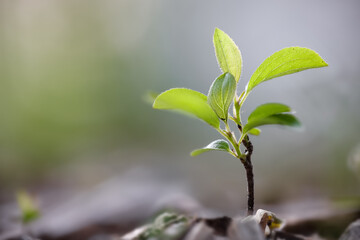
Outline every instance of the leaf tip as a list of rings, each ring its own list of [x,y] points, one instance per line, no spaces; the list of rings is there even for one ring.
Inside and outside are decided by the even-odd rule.
[[[291,127],[292,130],[296,132],[304,132],[305,129],[304,124],[303,126],[299,120],[297,123],[292,126]]]
[[[157,101],[156,101],[158,97],[157,97],[153,100],[152,107],[153,109],[157,109],[157,105],[156,107],[157,103],[156,105]]]
[[[203,153],[209,151],[207,149],[199,148],[201,149],[196,149],[191,152],[190,151],[190,156],[193,157],[195,157]]]
[[[293,127],[300,129],[304,128],[303,127],[303,126],[299,120],[297,119],[298,120],[294,123]]]
[[[257,128],[252,128],[254,129],[251,129],[247,132],[250,134],[255,136],[259,136],[261,132],[261,129]]]
[[[144,102],[152,106],[153,106],[155,100],[159,94],[160,93],[157,93],[153,91],[147,91],[144,95],[143,93],[142,99]]]
[[[217,27],[215,27],[214,33],[217,34],[215,33],[222,32],[222,30],[221,30]]]

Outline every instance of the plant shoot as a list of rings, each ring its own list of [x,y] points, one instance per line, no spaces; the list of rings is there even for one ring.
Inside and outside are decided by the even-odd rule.
[[[240,51],[232,39],[220,29],[216,28],[214,33],[213,40],[217,61],[223,73],[213,81],[208,92],[207,96],[199,92],[190,89],[182,88],[174,88],[166,91],[158,95],[155,99],[152,108],[173,110],[193,116],[207,123],[222,135],[226,139],[219,139],[212,142],[203,148],[194,150],[191,155],[196,156],[202,153],[215,150],[227,152],[234,157],[240,160],[244,167],[246,172],[248,188],[248,201],[247,206],[248,216],[254,213],[254,179],[252,161],[253,146],[248,135],[260,136],[260,126],[273,124],[292,127],[296,127],[300,126],[300,122],[293,114],[291,108],[286,105],[279,103],[266,103],[259,106],[250,114],[247,120],[243,119],[241,115],[242,106],[253,89],[260,84],[271,79],[313,68],[318,68],[328,66],[328,64],[314,51],[310,49],[301,47],[288,47],[276,52],[266,59],[255,71],[248,82],[244,90],[237,94],[237,85],[240,79],[242,70],[242,57]],[[239,132],[238,138],[229,125],[229,120],[234,122]],[[232,111],[229,110],[232,103]],[[223,128],[219,125],[223,122]]]

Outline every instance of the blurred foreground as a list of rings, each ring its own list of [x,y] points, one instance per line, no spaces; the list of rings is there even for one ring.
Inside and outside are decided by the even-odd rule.
[[[190,195],[194,195],[183,186],[177,185],[171,182],[163,182],[161,174],[150,174],[142,169],[138,169],[125,174],[120,178],[112,179],[87,191],[79,192],[70,192],[52,191],[44,192],[38,197],[38,201],[42,216],[38,219],[23,226],[19,220],[21,214],[16,205],[11,203],[0,207],[0,240],[17,239],[23,234],[35,236],[41,239],[65,240],[78,239],[120,239],[119,237],[141,225],[148,223],[156,216],[165,211],[182,214],[189,220],[198,218],[205,222],[207,226],[214,226],[214,231],[221,235],[230,234],[228,239],[235,240],[263,239],[263,233],[251,228],[257,228],[260,220],[254,216],[255,223],[243,222],[244,215],[234,211],[228,217],[219,219],[217,223],[210,219],[222,217],[223,213],[205,206]],[[350,205],[318,198],[302,199],[274,205],[264,205],[256,206],[276,213],[277,217],[283,222],[280,226],[285,225],[284,232],[306,236],[316,235],[329,239],[337,239],[349,224],[360,217],[360,205]],[[213,230],[207,230],[202,227],[191,234],[198,237],[186,238],[187,240],[214,239],[205,236],[212,234]],[[235,230],[240,231],[235,234],[243,237],[230,237],[232,233],[229,225],[232,217]],[[150,238],[167,240],[184,239],[174,237],[158,238]],[[191,226],[197,229],[194,225],[197,220]],[[244,238],[245,234],[251,234]],[[283,238],[287,239],[298,239],[296,238]]]

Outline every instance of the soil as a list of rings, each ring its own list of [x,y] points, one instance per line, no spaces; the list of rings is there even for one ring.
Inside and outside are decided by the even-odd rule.
[[[281,230],[275,231],[273,235],[265,239],[272,240],[278,239],[291,240],[320,239],[339,239],[341,235],[346,229],[345,225],[348,226],[351,222],[355,222],[358,219],[356,234],[359,234],[360,230],[360,210],[346,216],[346,221],[342,218],[341,220],[335,221],[332,219],[312,219],[304,221],[300,221],[296,224],[290,225]],[[44,235],[35,237],[29,234],[23,234],[1,239],[16,240],[33,240],[37,239],[48,240],[74,240],[79,239],[102,240],[120,240],[122,235],[130,230],[134,229],[131,225],[127,226],[105,225],[97,224],[99,225],[89,226],[69,234],[57,237]],[[234,220],[231,218],[225,216],[223,217],[210,219],[200,218],[194,219],[196,224],[203,222],[213,231],[215,237],[224,237],[223,239],[232,239],[234,238],[224,238],[228,237],[228,230]],[[348,236],[343,240],[349,240],[360,239],[360,238],[351,238]],[[180,239],[186,239],[184,236]]]
[[[87,192],[73,194],[67,199],[54,196],[47,198],[43,196],[40,206],[42,217],[26,226],[21,225],[19,209],[15,203],[6,203],[0,204],[0,240],[20,239],[25,240],[41,239],[46,240],[118,240],[125,234],[147,223],[162,211],[170,209],[174,212],[193,217],[187,217],[193,220],[181,238],[188,240],[186,236],[197,226],[201,224],[200,232],[211,233],[212,238],[198,237],[193,240],[210,239],[238,239],[228,234],[232,231],[241,228],[242,217],[208,217],[222,215],[201,205],[180,188],[176,188],[161,181],[140,181],[142,184],[131,185],[135,182],[133,179],[115,178]],[[285,226],[279,230],[274,231],[267,239],[339,239],[341,235],[345,236],[340,240],[352,240],[360,238],[350,238],[359,233],[360,224],[356,225],[351,231],[344,235],[345,228],[360,218],[360,208],[358,204],[351,207],[336,207],[329,201],[325,199],[300,200],[299,203],[286,203],[270,206],[266,209],[274,213],[286,222]]]

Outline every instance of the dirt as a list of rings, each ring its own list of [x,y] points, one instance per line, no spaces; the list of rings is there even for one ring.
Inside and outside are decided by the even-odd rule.
[[[216,217],[219,213],[203,206],[185,190],[160,180],[140,179],[137,174],[135,179],[126,177],[112,179],[86,192],[73,192],[65,197],[52,196],[46,197],[52,194],[39,195],[41,212],[41,218],[25,226],[21,225],[19,208],[13,202],[0,204],[0,240],[18,239],[27,240],[39,239],[46,240],[118,240],[125,234],[145,224],[153,222],[151,220],[165,209],[181,214],[191,220],[182,227],[187,226],[186,231],[182,232],[181,236],[198,236],[193,239],[237,239],[233,237],[244,233],[249,229],[249,236],[264,236],[264,231],[259,231],[259,222],[253,223],[243,222],[244,217],[235,216],[229,217]],[[337,207],[330,201],[326,199],[310,199],[292,203],[283,203],[266,207],[286,222],[283,227],[274,231],[269,239],[339,239],[341,235],[350,224],[360,218],[360,205],[349,207]],[[348,237],[341,240],[354,240]],[[358,229],[349,231],[359,233]],[[57,189],[57,194],[61,191]],[[256,234],[250,232],[254,230]]]

